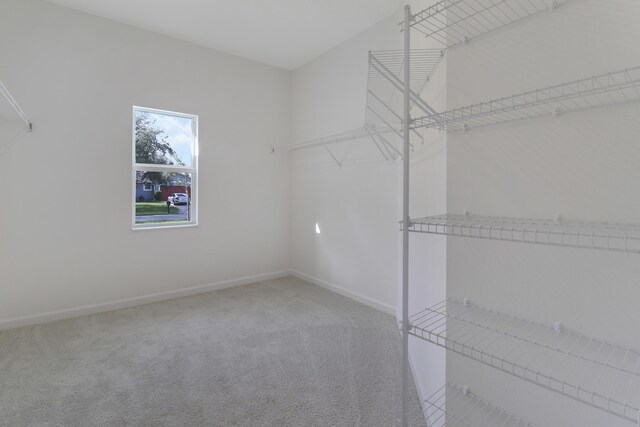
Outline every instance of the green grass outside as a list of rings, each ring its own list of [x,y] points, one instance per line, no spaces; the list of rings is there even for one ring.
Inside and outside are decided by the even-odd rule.
[[[161,215],[174,214],[178,214],[179,212],[178,208],[172,205],[169,209],[169,212],[167,212],[167,207],[166,202],[136,202],[136,216],[149,215]]]
[[[184,223],[188,221],[186,219],[182,219],[180,220],[170,220],[150,221],[136,221],[136,224],[158,224],[163,223],[161,224],[174,223]]]

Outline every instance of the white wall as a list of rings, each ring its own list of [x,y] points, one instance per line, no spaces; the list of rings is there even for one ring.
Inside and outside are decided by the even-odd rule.
[[[410,175],[410,217],[414,218],[440,214],[447,211],[447,133],[427,129],[424,133],[424,144],[416,147],[411,156]],[[447,278],[447,239],[440,236],[429,236],[417,233],[410,233],[409,264],[409,315],[415,314],[445,299]],[[423,398],[430,396],[444,385],[446,377],[446,362],[445,351],[423,340],[410,337],[410,358],[416,384]],[[447,60],[443,58],[421,96],[437,111],[444,111],[447,107]],[[419,46],[420,39],[411,41],[413,46],[433,48],[431,45]],[[422,114],[418,111],[414,111],[413,118]]]
[[[385,161],[369,138],[332,145],[331,150],[346,162],[340,168],[321,147],[294,152],[292,159],[292,268],[303,277],[395,314],[401,311],[401,236],[398,225],[401,215],[402,179],[402,160]],[[292,73],[292,140],[298,142],[360,127],[364,124],[367,83],[367,56],[369,50],[402,49],[402,36],[397,25],[403,14],[399,12]],[[426,135],[424,144],[417,144],[412,155],[411,216],[437,214],[446,210],[446,138],[437,132]],[[411,236],[411,309],[416,310],[445,297],[446,247],[444,239],[434,242],[419,236]],[[444,384],[444,353],[426,343],[411,339],[411,356],[414,373],[420,393],[426,396]],[[440,109],[446,105],[446,65],[444,61],[425,94],[427,99]],[[416,37],[413,41],[413,48],[426,48],[424,37]],[[314,229],[316,221],[320,226],[322,234],[316,234]],[[421,1],[414,4],[416,10],[427,5]]]
[[[398,188],[399,163],[386,162],[369,139],[334,144],[331,148],[339,158],[346,158],[345,164],[340,169],[322,147],[295,151],[292,157],[292,243],[292,269],[304,275],[334,286],[395,313],[397,284]],[[401,37],[397,29],[398,16],[393,16],[293,72],[292,81],[292,141],[299,142],[360,127],[364,124],[367,83],[368,51],[398,48]],[[317,221],[322,233],[317,235],[314,228]]]
[[[640,200],[638,196],[640,147],[638,143],[640,106],[636,103],[507,124],[448,135],[447,168],[448,205],[450,212],[553,218],[557,214],[576,219],[615,222],[639,222]],[[640,347],[640,337],[637,332],[640,266],[638,256],[576,249],[541,247],[509,243],[449,238],[447,250],[447,291],[449,298],[468,298],[480,305],[550,325],[559,320],[568,328],[621,344]],[[637,65],[640,57],[640,2],[627,0],[572,2],[549,14],[477,40],[449,52],[447,80],[449,107],[455,107]],[[481,396],[497,402],[537,425],[554,426],[606,426],[629,425],[599,411],[451,354],[447,358],[448,380],[468,385]]]
[[[0,158],[0,178],[3,200],[0,204],[0,325],[13,326],[18,318],[154,294],[198,286],[283,271],[289,268],[290,205],[289,156],[270,156],[269,147],[290,141],[290,73],[36,0],[3,0],[0,4],[0,79],[8,86],[34,123],[35,131],[11,147],[1,146],[5,153]],[[131,110],[132,104],[200,115],[199,226],[195,228],[131,231]]]

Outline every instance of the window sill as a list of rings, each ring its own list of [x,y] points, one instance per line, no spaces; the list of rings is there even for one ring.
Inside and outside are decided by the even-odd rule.
[[[155,230],[170,229],[189,228],[198,227],[198,223],[188,223],[190,224],[172,225],[162,225],[144,226],[134,225],[132,228],[133,231],[148,230]]]

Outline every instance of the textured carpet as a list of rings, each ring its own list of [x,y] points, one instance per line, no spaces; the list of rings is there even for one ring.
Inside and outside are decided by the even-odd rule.
[[[295,278],[289,277],[174,300],[7,331],[0,332],[0,426],[362,426],[399,426],[400,402],[400,338],[392,317]],[[412,425],[423,425],[418,410]]]

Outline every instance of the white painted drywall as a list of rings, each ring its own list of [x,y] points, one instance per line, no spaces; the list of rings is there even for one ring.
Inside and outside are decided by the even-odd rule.
[[[367,297],[391,307],[396,308],[398,212],[398,183],[399,163],[386,162],[368,138],[333,145],[331,148],[339,158],[346,158],[345,164],[340,169],[322,147],[296,151],[292,154],[292,243],[292,269]],[[368,30],[293,72],[292,77],[292,141],[297,142],[361,127],[364,123],[368,62],[368,51],[397,48],[401,35],[396,31],[397,15]],[[320,226],[321,234],[315,232],[315,222]]]
[[[346,159],[340,168],[322,147],[297,151],[292,154],[292,243],[292,269],[317,282],[351,295],[372,305],[390,307],[393,312],[400,313],[401,253],[401,235],[398,224],[401,217],[401,160],[385,161],[373,143],[367,138],[332,145],[331,149],[339,159]],[[403,13],[393,16],[293,72],[292,95],[292,141],[299,142],[360,127],[364,124],[367,83],[367,56],[369,50],[402,49],[402,36],[397,25]],[[427,135],[424,145],[416,145],[412,163],[412,216],[443,212],[446,205],[446,138],[437,133]],[[414,310],[445,297],[446,249],[444,239],[434,243],[419,236],[411,236],[411,306]],[[424,397],[444,383],[444,353],[412,338],[411,343],[411,360],[419,391]],[[446,104],[446,67],[444,63],[424,96],[439,106]],[[414,47],[424,48],[424,38],[416,37]],[[415,8],[425,7],[427,2],[414,2]],[[316,222],[320,225],[321,234],[315,232]]]
[[[13,145],[0,156],[0,181],[3,185],[0,207],[0,321],[168,292],[289,269],[290,193],[288,155],[273,157],[268,148],[290,141],[290,76],[288,72],[36,0],[3,0],[0,4],[0,76],[35,124],[34,132]],[[131,231],[131,107],[135,105],[198,114],[200,122],[199,226],[192,228]]]
[[[553,218],[557,214],[582,220],[636,222],[640,216],[640,200],[638,196],[640,148],[638,143],[640,106],[636,103],[514,123],[448,135],[447,166],[448,207],[450,212]],[[447,292],[449,297],[470,299],[481,305],[550,325],[559,320],[568,328],[579,330],[588,335],[640,348],[637,302],[640,298],[640,259],[637,255],[449,238],[447,245]],[[456,107],[609,71],[640,65],[640,2],[627,0],[571,2],[552,13],[471,42],[447,53],[447,92],[449,107]],[[629,424],[584,405],[454,355],[447,356],[447,378],[456,382],[469,385],[473,391],[538,425],[551,426],[621,426]]]
[[[410,218],[439,214],[447,211],[447,136],[445,132],[428,130],[424,132],[424,144],[416,147],[411,156],[410,175]],[[409,315],[415,314],[446,298],[447,264],[447,239],[440,236],[432,237],[417,233],[410,233],[409,266],[410,275],[409,290]],[[422,397],[426,399],[445,384],[446,363],[445,351],[418,338],[410,337],[410,358],[416,384]],[[447,106],[447,62],[445,57],[439,65],[421,96],[437,111],[444,111]],[[433,45],[425,44],[414,37],[411,45],[433,49]],[[414,117],[421,114],[416,110],[412,115]]]

